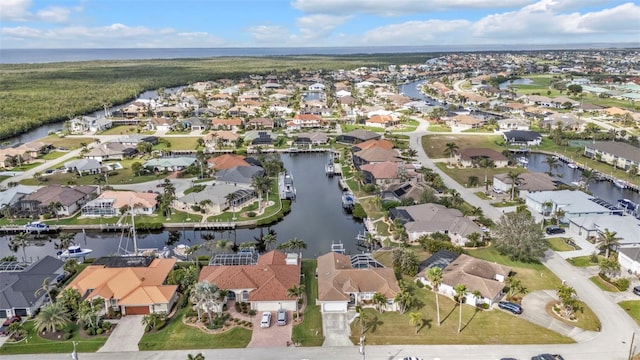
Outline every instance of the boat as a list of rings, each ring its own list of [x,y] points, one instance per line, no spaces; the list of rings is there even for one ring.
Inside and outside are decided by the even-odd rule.
[[[173,250],[176,257],[181,258],[187,258],[189,253],[190,247],[189,245],[183,244],[178,244]]]
[[[578,167],[578,166],[575,162],[571,162],[567,164],[568,167],[572,169],[577,169]]]
[[[131,225],[132,226],[128,227],[129,233],[125,240],[124,227],[121,235],[118,247],[118,252],[120,256],[127,257],[135,256],[158,257],[162,257],[164,253],[167,257],[171,251],[166,247],[161,251],[156,248],[138,248],[137,242],[137,238],[135,226],[135,213],[130,210],[131,220]],[[130,251],[128,248],[129,241],[131,238],[133,245],[133,251]],[[130,208],[133,209],[132,205]]]
[[[619,179],[615,179],[613,182],[613,184],[617,187],[621,189],[626,189],[627,187],[627,182],[623,180]]]
[[[84,249],[80,247],[82,246],[76,245],[72,245],[67,248],[67,249],[63,251],[59,251],[57,254],[59,258],[78,258],[85,257],[94,251],[91,249]]]
[[[296,190],[293,184],[293,178],[288,172],[283,172],[279,174],[278,184],[279,186],[280,198],[282,199],[295,200],[296,196]]]
[[[524,166],[528,165],[529,161],[526,157],[518,157],[517,159],[518,163]]]
[[[356,200],[354,194],[350,191],[344,191],[342,194],[342,205],[344,209],[351,210],[355,206]]]
[[[49,226],[46,224],[40,221],[33,221],[35,222],[31,222],[24,225],[24,228],[26,232],[44,232],[49,231]]]
[[[331,251],[340,254],[345,254],[346,250],[345,252],[344,246],[342,242],[332,242],[331,249]]]
[[[332,177],[335,173],[335,169],[334,164],[332,160],[330,160],[328,164],[325,167],[325,172],[327,176]]]
[[[639,208],[640,204],[638,204],[628,199],[619,199],[618,202],[617,207],[621,209],[630,214],[634,215],[639,212]]]

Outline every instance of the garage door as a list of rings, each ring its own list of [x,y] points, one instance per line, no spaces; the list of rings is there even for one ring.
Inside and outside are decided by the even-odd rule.
[[[322,307],[323,312],[346,312],[347,310],[347,306],[346,302],[341,302],[337,303],[324,303]]]
[[[27,317],[28,315],[27,309],[15,309],[14,311],[16,316],[17,315],[23,317]]]
[[[126,315],[146,315],[150,313],[149,306],[126,306],[125,311]]]
[[[0,318],[7,318],[7,311],[5,310],[0,310]]]

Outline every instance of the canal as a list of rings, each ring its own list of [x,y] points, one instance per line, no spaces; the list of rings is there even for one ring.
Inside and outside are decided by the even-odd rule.
[[[352,216],[343,212],[341,204],[341,192],[338,185],[338,177],[329,178],[324,175],[324,166],[328,160],[328,155],[323,153],[281,155],[286,168],[291,172],[297,192],[296,200],[292,205],[292,212],[281,221],[271,227],[277,234],[277,244],[296,237],[305,241],[308,247],[303,253],[304,257],[312,258],[330,251],[333,242],[342,242],[347,252],[353,254],[359,252],[354,238],[365,228],[362,223],[354,220]],[[170,248],[180,243],[191,245],[202,244],[202,234],[214,234],[216,240],[225,239],[239,243],[253,241],[255,236],[259,236],[261,228],[214,232],[208,231],[197,231],[185,229],[177,231],[180,237]],[[93,250],[91,257],[97,257],[118,253],[121,234],[90,232],[75,234],[75,240],[78,245]],[[138,248],[163,248],[169,238],[169,231],[159,233],[137,232]],[[55,255],[54,241],[44,241],[26,248],[27,258],[35,259],[47,255]],[[23,255],[22,249],[13,254],[8,247],[8,237],[3,237],[0,249],[0,257],[14,254],[21,259]],[[129,250],[133,249],[130,241]],[[262,231],[267,232],[266,226]]]

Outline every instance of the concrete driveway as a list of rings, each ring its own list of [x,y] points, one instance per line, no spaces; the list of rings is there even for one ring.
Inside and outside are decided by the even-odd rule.
[[[138,344],[144,334],[144,327],[142,324],[143,315],[129,315],[123,317],[117,321],[117,326],[109,337],[105,344],[97,352],[135,352],[139,351]]]
[[[246,347],[287,347],[287,342],[291,341],[292,333],[292,322],[293,314],[289,310],[287,319],[288,319],[287,325],[279,326],[276,323],[276,312],[272,312],[271,325],[269,328],[261,328],[260,324],[262,316],[261,312],[252,317],[253,328],[251,341]]]
[[[327,347],[346,346],[352,347],[354,345],[349,338],[350,334],[350,322],[355,316],[355,312],[348,312],[346,313],[323,313],[322,318],[323,332],[325,339],[323,346]]]

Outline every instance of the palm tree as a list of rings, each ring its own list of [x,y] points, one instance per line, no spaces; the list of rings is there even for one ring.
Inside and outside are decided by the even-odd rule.
[[[376,292],[373,296],[372,301],[375,307],[378,312],[382,312],[387,303],[387,299],[385,296],[378,292]]]
[[[439,301],[438,292],[439,288],[442,283],[443,279],[443,274],[441,268],[436,266],[431,268],[427,272],[427,278],[431,284],[433,290],[435,295],[436,300],[437,314],[437,325],[439,326],[441,325],[439,307]]]
[[[450,196],[450,201],[452,206],[455,207],[461,204],[463,200],[461,195],[457,190],[453,189],[452,188],[449,192]]]
[[[457,284],[454,289],[455,293],[455,297],[459,307],[459,320],[458,333],[460,333],[462,328],[462,305],[466,300],[466,296],[468,292],[468,290],[464,284]]]
[[[275,232],[273,232],[269,231],[263,238],[263,242],[265,249],[265,251],[268,251],[275,244],[277,240],[277,236]]]
[[[16,252],[19,250],[18,249],[22,248],[23,252],[23,261],[27,262],[26,252],[26,248],[28,245],[27,239],[27,234],[23,232],[16,234],[9,242],[9,247],[12,252]]]
[[[359,322],[360,322],[361,331],[360,336],[364,335],[369,326],[373,324],[377,321],[377,317],[372,312],[366,312],[359,304],[356,308],[356,313],[359,315],[353,320]]]
[[[70,320],[63,306],[57,303],[51,305],[41,309],[39,314],[35,317],[34,322],[34,327],[38,333],[43,332],[55,332],[57,328],[61,327],[68,323]]]
[[[307,243],[303,240],[296,237],[293,238],[287,241],[290,245],[290,250],[306,250],[307,248]]]
[[[75,289],[71,288],[67,288],[60,293],[58,301],[56,303],[63,307],[66,313],[68,313],[72,318],[76,314],[82,300],[82,295]]]
[[[599,234],[599,240],[597,244],[599,251],[605,251],[605,258],[609,258],[610,250],[611,247],[614,246],[619,247],[621,238],[616,236],[617,232],[613,231],[612,233],[607,227],[603,232]]]
[[[566,214],[565,211],[559,208],[558,208],[554,211],[553,215],[555,219],[556,223],[556,225],[560,225],[561,220],[564,218]]]
[[[488,191],[489,182],[488,175],[488,169],[490,168],[494,168],[496,163],[492,160],[487,158],[483,158],[478,163],[480,167],[485,169],[485,178],[484,182],[485,186],[485,191]]]
[[[458,149],[459,149],[458,145],[454,142],[449,142],[445,144],[445,147],[444,154],[448,156],[449,158],[449,162],[451,165],[451,159],[455,154]]]
[[[549,169],[549,174],[552,175],[552,172],[553,170],[558,168],[559,166],[558,162],[558,158],[554,156],[547,156],[545,160],[546,163]]]
[[[415,327],[415,333],[417,336],[419,330],[423,323],[423,316],[421,312],[413,312],[409,314],[410,318],[410,324]]]
[[[362,171],[356,171],[353,173],[353,177],[356,182],[358,186],[358,191],[360,191],[361,185],[363,183],[364,179],[364,175]]]
[[[77,322],[86,326],[93,327],[95,326],[93,320],[95,315],[97,316],[96,312],[90,302],[85,300],[80,303],[77,313]]]
[[[57,249],[66,249],[73,244],[75,244],[74,239],[74,233],[64,232],[58,236],[58,241],[55,245],[56,250]]]
[[[287,296],[291,298],[291,297],[295,297],[296,299],[296,317],[299,321],[299,300],[301,296],[305,293],[305,286],[304,284],[298,285],[293,284],[288,290],[287,288]]]
[[[228,194],[225,197],[226,200],[228,205],[232,207],[233,217],[232,215],[232,220],[236,220],[235,209],[236,192],[232,192]]]
[[[400,312],[403,314],[415,303],[415,296],[405,287],[400,289],[395,298],[394,301],[398,304]]]
[[[194,355],[192,354],[188,354],[187,356],[187,360],[205,360],[205,356],[201,353],[198,353]]]
[[[582,175],[584,184],[584,188],[587,189],[589,185],[589,183],[595,179],[597,175],[596,171],[592,169],[586,169],[582,171]]]
[[[49,300],[52,301],[50,290],[51,286],[51,279],[48,277],[43,280],[41,287],[37,290],[36,290],[34,294],[37,300],[41,294],[46,293]]]
[[[221,252],[225,252],[233,247],[233,243],[228,240],[224,239],[222,239],[215,242],[215,248],[220,250]]]
[[[511,187],[511,201],[515,200],[514,199],[515,194],[515,190],[520,180],[524,180],[520,177],[520,174],[516,172],[512,171],[508,171],[508,177],[511,181],[512,182]]]

